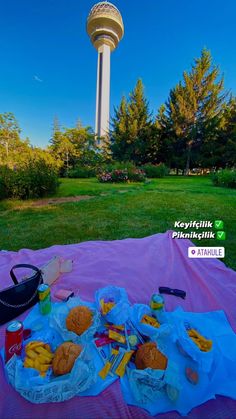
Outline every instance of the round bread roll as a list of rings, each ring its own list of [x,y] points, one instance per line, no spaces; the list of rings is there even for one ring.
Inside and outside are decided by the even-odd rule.
[[[142,369],[149,368],[156,369],[165,370],[167,366],[167,360],[166,356],[161,353],[157,348],[157,346],[155,342],[149,342],[144,344],[138,349],[138,350],[135,357],[135,364],[137,369]]]
[[[80,335],[90,327],[92,323],[92,313],[87,306],[77,306],[70,310],[70,311],[66,319],[66,326],[68,330]]]
[[[54,355],[54,357],[52,363],[52,368],[55,376],[58,376],[63,375],[69,373],[72,369],[76,360],[80,354],[82,350],[82,348],[80,345],[69,342],[65,342],[58,347]]]

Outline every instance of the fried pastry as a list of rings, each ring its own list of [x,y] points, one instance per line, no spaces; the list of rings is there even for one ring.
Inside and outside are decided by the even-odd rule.
[[[58,376],[63,375],[69,373],[72,369],[76,360],[80,354],[82,350],[82,348],[80,345],[69,342],[65,342],[58,347],[55,353],[52,363],[52,368],[55,376]]]

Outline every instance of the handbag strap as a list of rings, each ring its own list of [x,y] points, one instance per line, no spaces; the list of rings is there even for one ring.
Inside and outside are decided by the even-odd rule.
[[[8,303],[5,301],[1,299],[0,298],[0,303],[1,303],[5,306],[11,308],[21,308],[26,306],[33,301],[33,300],[36,296],[38,291],[38,286],[42,283],[43,279],[41,273],[40,274],[39,281],[35,291],[31,297],[25,303],[19,304],[17,305],[16,303],[15,305],[13,304]]]
[[[40,274],[41,274],[41,272],[36,266],[29,264],[19,264],[15,265],[11,268],[10,273],[12,279],[15,285],[19,284],[18,283],[18,281],[14,273],[14,270],[20,268],[28,268],[35,271],[36,272]]]

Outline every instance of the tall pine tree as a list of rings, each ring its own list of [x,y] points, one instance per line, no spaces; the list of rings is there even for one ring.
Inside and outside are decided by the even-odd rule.
[[[150,137],[152,134],[152,121],[147,100],[144,95],[144,87],[142,81],[139,79],[134,89],[130,95],[128,101],[123,96],[120,106],[115,109],[115,114],[112,120],[111,147],[114,159],[121,161],[123,160],[132,161],[137,164],[141,164],[147,162],[147,153]]]
[[[128,110],[126,98],[123,96],[119,107],[115,108],[114,112],[114,116],[112,120],[112,124],[111,141],[111,149],[114,160],[123,161],[128,160],[127,153],[128,135],[129,137],[128,130]]]
[[[226,120],[226,124],[225,128],[223,132],[223,137],[225,140],[225,147],[223,155],[223,159],[225,166],[235,167],[236,161],[236,97],[232,97],[229,102],[227,109]]]
[[[212,58],[210,52],[204,49],[200,58],[195,59],[194,63],[190,72],[184,72],[183,79],[175,88],[171,90],[169,98],[167,102],[167,113],[170,125],[174,134],[177,138],[176,147],[181,140],[182,149],[182,153],[185,159],[185,173],[188,174],[190,167],[196,160],[201,147],[207,137],[212,138],[217,127],[220,122],[220,116],[226,96],[224,92],[223,77],[219,78],[220,75],[219,70],[212,62]]]
[[[214,166],[217,168],[233,167],[236,163],[236,98],[232,96],[226,105],[225,104],[223,115],[221,119],[221,124],[216,137],[214,144],[214,150],[212,146],[206,155],[205,149],[204,157],[212,158],[214,162]]]
[[[153,147],[152,152],[150,156],[150,162],[155,163],[160,163],[160,162],[164,163],[169,167],[175,167],[176,159],[175,138],[171,129],[170,121],[166,114],[166,105],[162,104],[159,109],[157,115],[155,123],[156,131],[157,129],[157,134],[155,139],[153,143]]]

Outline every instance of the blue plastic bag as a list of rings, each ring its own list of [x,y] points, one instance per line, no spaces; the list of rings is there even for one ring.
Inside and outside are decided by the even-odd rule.
[[[21,396],[33,403],[39,403],[60,402],[71,399],[71,398],[88,389],[96,381],[96,373],[94,364],[90,352],[89,347],[85,346],[79,357],[77,359],[70,373],[59,377],[50,376],[48,375],[44,378],[39,375],[39,372],[31,368],[24,368],[22,359],[14,355],[5,366],[5,370],[10,383]]]
[[[66,303],[57,303],[53,305],[52,311],[50,317],[50,326],[56,330],[60,334],[64,341],[70,340],[74,342],[79,344],[83,344],[88,342],[92,339],[94,334],[95,334],[99,327],[101,322],[101,317],[98,311],[92,303],[82,301],[80,298],[76,297],[77,298],[72,298]],[[71,309],[80,305],[86,306],[91,310],[93,314],[93,318],[92,325],[80,336],[73,332],[69,331],[66,327],[66,319]]]
[[[104,359],[102,359],[96,347],[95,342],[90,345],[91,354],[94,361],[94,363],[96,371],[96,380],[94,384],[85,391],[84,392],[79,394],[79,396],[96,396],[106,389],[108,387],[115,381],[118,379],[118,375],[109,373],[105,379],[102,379],[99,375],[100,370],[104,367],[105,363]],[[107,360],[109,357],[109,352],[108,347],[104,347],[100,348],[106,353]]]
[[[154,340],[158,338],[165,338],[165,337],[170,335],[173,329],[173,327],[168,321],[162,324],[161,324],[159,328],[156,328],[150,325],[142,323],[141,321],[144,315],[147,315],[152,316],[152,312],[150,307],[148,305],[140,304],[134,304],[132,308],[131,309],[131,319],[134,325],[142,335],[149,336],[149,337],[154,339]]]
[[[169,360],[166,370],[156,370],[149,368],[142,370],[128,368],[127,371],[130,387],[133,394],[138,403],[146,404],[152,402],[156,402],[159,398],[168,396],[167,390],[168,386],[172,388],[176,393],[178,395],[181,389],[179,378],[179,370],[177,364]]]
[[[200,351],[200,349],[189,336],[186,329],[186,321],[178,319],[176,316],[175,321],[176,328],[175,331],[176,333],[175,338],[177,346],[182,354],[190,357],[194,361],[198,364],[199,368],[207,373],[210,372],[214,360],[215,354],[215,346],[213,341],[212,349],[207,352]],[[212,338],[211,334],[213,331],[206,335],[206,329],[204,323],[201,325],[199,321],[195,322],[193,321],[187,322],[189,327],[192,329],[196,329],[199,333],[208,339]],[[178,314],[178,309],[175,313]]]
[[[188,356],[182,356],[171,336],[163,340],[164,345],[161,349],[158,340],[159,348],[165,353],[169,360],[175,362],[179,368],[180,381],[182,389],[176,402],[170,401],[165,393],[154,401],[148,401],[147,399],[145,404],[137,400],[135,396],[135,391],[131,390],[132,383],[128,378],[127,373],[121,380],[122,391],[125,401],[129,404],[137,406],[145,409],[152,415],[173,411],[177,411],[182,415],[187,415],[190,410],[199,405],[211,399],[214,399],[216,395],[224,395],[236,400],[236,356],[235,352],[236,336],[231,328],[223,311],[219,311],[204,313],[198,313],[184,312],[180,307],[173,312],[167,312],[167,317],[171,324],[176,324],[176,328],[182,322],[188,322],[196,326],[196,328],[202,331],[203,336],[211,337],[213,341],[214,354],[212,366],[209,372],[204,371],[199,363],[194,361]],[[198,383],[195,385],[190,383],[185,374],[185,369],[191,367],[198,375]]]
[[[125,323],[129,317],[130,313],[130,305],[127,294],[125,289],[113,286],[107,286],[107,287],[97,290],[95,294],[95,300],[97,309],[100,311],[101,307],[100,302],[101,299],[113,299],[115,305],[105,317],[107,321],[117,325],[120,325]]]

